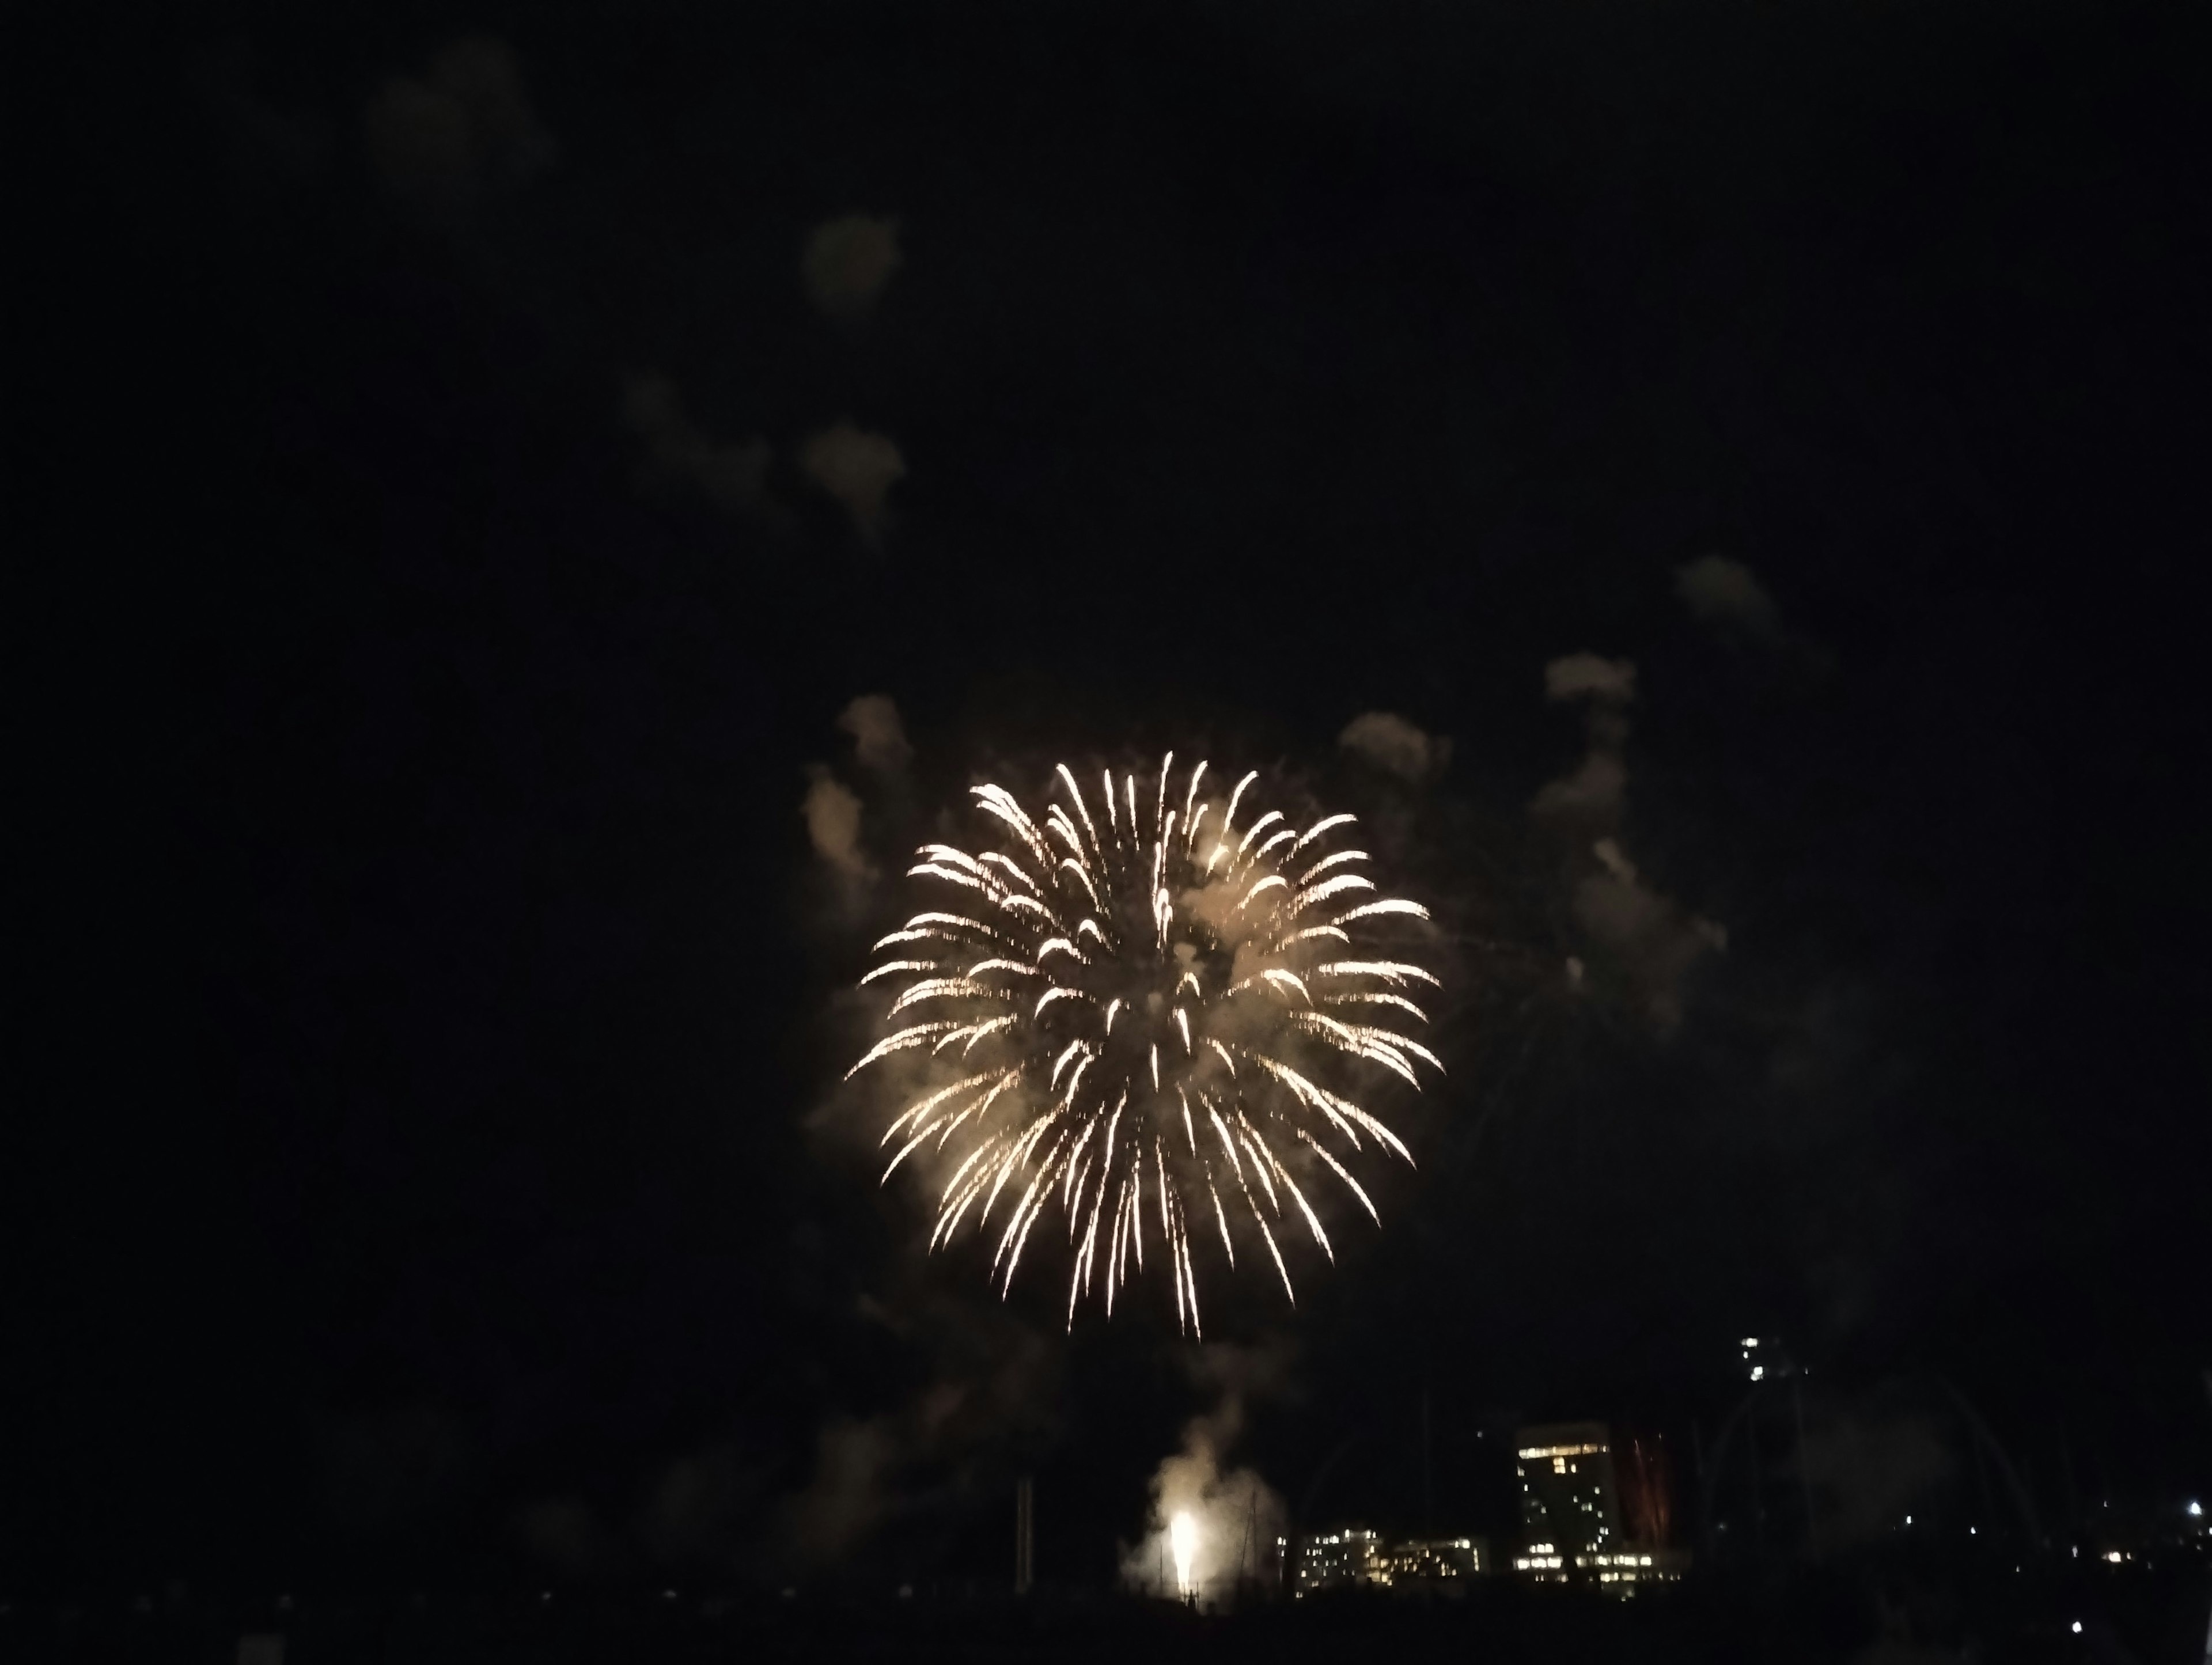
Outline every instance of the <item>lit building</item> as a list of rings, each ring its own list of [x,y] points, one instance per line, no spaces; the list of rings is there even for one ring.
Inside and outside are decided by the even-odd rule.
[[[1533,1557],[1539,1544],[1560,1547],[1555,1553],[1605,1553],[1617,1548],[1621,1536],[1619,1499],[1608,1430],[1601,1423],[1578,1423],[1523,1428],[1517,1436],[1516,1452],[1523,1531]]]
[[[1454,1592],[1489,1571],[1487,1544],[1480,1539],[1463,1538],[1409,1540],[1389,1546],[1379,1559],[1382,1581],[1395,1589]]]
[[[1401,1593],[1455,1593],[1491,1570],[1489,1547],[1484,1540],[1468,1537],[1410,1540],[1385,1544],[1377,1532],[1359,1527],[1303,1539],[1297,1560],[1295,1594],[1300,1596],[1326,1589],[1359,1588],[1385,1589]]]
[[[1516,1459],[1526,1547],[1513,1560],[1515,1571],[1537,1583],[1590,1582],[1626,1593],[1638,1584],[1678,1579],[1687,1564],[1686,1553],[1662,1547],[1668,1518],[1664,1474],[1638,1449],[1631,1465],[1640,1529],[1625,1536],[1613,1436],[1603,1424],[1581,1423],[1523,1428],[1516,1439]]]
[[[1349,1528],[1336,1532],[1308,1536],[1302,1541],[1296,1577],[1296,1594],[1300,1596],[1326,1589],[1364,1586],[1381,1583],[1382,1547],[1379,1534],[1370,1529]]]
[[[1797,1372],[1796,1363],[1781,1342],[1772,1338],[1744,1337],[1741,1343],[1741,1366],[1748,1380],[1753,1383],[1790,1376]]]
[[[1636,1585],[1674,1581],[1680,1577],[1689,1564],[1686,1551],[1627,1548],[1615,1552],[1577,1553],[1571,1557],[1576,1577],[1604,1587],[1613,1587],[1625,1593]],[[1568,1583],[1568,1558],[1555,1543],[1536,1541],[1513,1559],[1516,1571],[1535,1583]]]

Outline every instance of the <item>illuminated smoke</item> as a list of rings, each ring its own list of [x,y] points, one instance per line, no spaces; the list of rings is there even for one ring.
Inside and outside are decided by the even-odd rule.
[[[1276,1538],[1286,1528],[1284,1503],[1253,1469],[1242,1467],[1224,1469],[1223,1460],[1241,1431],[1244,1407],[1237,1377],[1251,1375],[1259,1360],[1215,1355],[1214,1368],[1230,1364],[1217,1407],[1186,1425],[1179,1451],[1162,1461],[1151,1481],[1152,1504],[1146,1534],[1122,1555],[1121,1575],[1127,1585],[1158,1595],[1210,1604],[1234,1598],[1240,1586],[1265,1588],[1274,1581]]]
[[[1171,753],[1155,774],[1101,776],[1087,795],[1064,764],[1041,817],[995,784],[971,789],[1000,842],[978,855],[943,843],[922,846],[908,875],[931,888],[930,905],[875,945],[882,961],[861,980],[884,997],[884,1034],[851,1070],[907,1069],[905,1107],[884,1131],[885,1182],[913,1157],[938,1167],[933,1251],[972,1222],[992,1245],[991,1277],[1008,1289],[1039,1218],[1057,1209],[1069,1253],[1067,1323],[1087,1293],[1112,1308],[1117,1292],[1150,1261],[1170,1282],[1180,1328],[1202,1334],[1198,1261],[1252,1259],[1273,1273],[1294,1304],[1289,1261],[1301,1237],[1334,1259],[1312,1191],[1321,1182],[1340,1184],[1378,1224],[1380,1213],[1351,1170],[1375,1146],[1411,1161],[1404,1144],[1339,1078],[1384,1071],[1413,1089],[1440,1061],[1406,1031],[1427,1021],[1419,1000],[1439,982],[1401,944],[1427,912],[1378,891],[1349,815],[1324,816],[1301,831],[1277,811],[1254,811],[1255,770],[1221,798],[1206,794],[1206,764],[1176,777]]]
[[[1188,1512],[1177,1512],[1171,1522],[1170,1537],[1178,1595],[1187,1598],[1194,1593],[1194,1559],[1198,1547],[1199,1530],[1194,1517]]]

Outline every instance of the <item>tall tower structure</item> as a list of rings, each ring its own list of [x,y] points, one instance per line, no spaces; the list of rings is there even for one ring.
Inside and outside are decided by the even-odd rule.
[[[1516,1439],[1516,1465],[1520,1486],[1523,1531],[1531,1555],[1556,1557],[1563,1567],[1571,1557],[1608,1553],[1617,1547],[1621,1534],[1619,1495],[1608,1428],[1601,1423],[1572,1423],[1522,1428]]]

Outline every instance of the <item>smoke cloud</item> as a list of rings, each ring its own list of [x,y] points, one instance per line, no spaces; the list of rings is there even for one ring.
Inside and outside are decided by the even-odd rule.
[[[862,805],[859,796],[818,764],[809,768],[809,783],[800,807],[815,854],[840,877],[855,884],[872,881],[876,872],[860,845]]]
[[[898,446],[886,437],[863,430],[848,420],[811,435],[802,445],[798,460],[802,472],[820,490],[843,506],[863,538],[872,544],[878,541],[884,524],[889,491],[908,471]]]
[[[1584,702],[1589,746],[1582,763],[1569,775],[1542,787],[1531,805],[1531,812],[1542,819],[1608,830],[1617,825],[1625,806],[1626,775],[1623,750],[1629,729],[1626,712],[1635,697],[1636,667],[1627,660],[1608,660],[1586,651],[1555,659],[1545,668],[1547,698],[1554,702]]]
[[[371,169],[389,194],[432,219],[457,221],[488,195],[524,182],[550,164],[557,148],[530,104],[514,56],[505,42],[489,36],[456,39],[439,51],[422,76],[388,79],[368,100],[363,115],[364,141]]]
[[[1545,667],[1546,697],[1556,702],[1586,697],[1601,705],[1626,705],[1635,699],[1636,666],[1629,660],[1609,660],[1586,650],[1550,661]]]
[[[1544,671],[1547,697],[1556,702],[1579,702],[1584,706],[1587,750],[1573,770],[1541,787],[1530,804],[1530,814],[1572,836],[1581,851],[1571,865],[1571,912],[1585,935],[1605,949],[1628,981],[1633,998],[1656,1031],[1670,1034],[1681,1021],[1687,977],[1703,956],[1727,947],[1723,927],[1688,910],[1649,885],[1626,853],[1619,834],[1626,810],[1627,776],[1625,751],[1636,677],[1634,664],[1584,652],[1552,660]],[[1576,959],[1571,980],[1583,987],[1586,967]]]
[[[650,489],[681,487],[697,490],[721,509],[734,513],[754,513],[765,507],[766,477],[772,453],[766,441],[757,438],[737,443],[714,441],[690,421],[675,384],[665,375],[646,374],[631,378],[624,386],[620,410],[622,423],[641,441],[644,453],[639,483]]]
[[[819,1565],[843,1556],[876,1528],[890,1509],[888,1482],[900,1448],[891,1418],[835,1419],[818,1431],[814,1474],[805,1489],[787,1503],[785,1512],[788,1543],[801,1564]]]
[[[1719,629],[1737,631],[1754,640],[1771,644],[1781,641],[1783,633],[1779,612],[1769,592],[1747,565],[1710,553],[1677,569],[1675,592],[1694,617]]]
[[[1449,758],[1450,742],[1448,738],[1431,737],[1407,720],[1391,713],[1369,712],[1352,719],[1339,737],[1340,747],[1376,767],[1413,783],[1443,772]]]
[[[762,1491],[760,1474],[736,1443],[725,1439],[685,1455],[669,1464],[656,1478],[636,1518],[637,1536],[652,1556],[662,1564],[726,1564],[741,1553]]]
[[[800,263],[801,277],[810,301],[825,316],[841,323],[860,323],[869,316],[903,258],[899,245],[899,220],[853,214],[824,222],[809,233]]]
[[[1614,839],[1604,838],[1592,847],[1601,871],[1585,875],[1575,886],[1572,906],[1575,917],[1590,936],[1607,945],[1632,972],[1643,992],[1648,1017],[1662,1033],[1671,1032],[1681,1021],[1684,984],[1694,963],[1706,951],[1724,951],[1728,942],[1724,927],[1686,910],[1644,884]]]
[[[799,1567],[817,1566],[850,1557],[878,1535],[942,1531],[946,1519],[963,1516],[975,1497],[1011,1482],[1010,1458],[1042,1443],[1059,1394],[1057,1354],[1045,1340],[999,1307],[922,1291],[911,1279],[915,1265],[905,1261],[896,1274],[909,1279],[896,1297],[881,1305],[862,1297],[861,1310],[928,1358],[930,1380],[896,1408],[869,1416],[832,1416],[817,1435],[814,1466],[807,1482],[775,1511],[776,1549]]]
[[[1152,1481],[1152,1506],[1145,1537],[1123,1554],[1121,1571],[1125,1584],[1157,1594],[1216,1603],[1231,1597],[1241,1582],[1270,1577],[1276,1536],[1285,1530],[1288,1514],[1281,1498],[1249,1467],[1224,1467],[1242,1431],[1247,1395],[1267,1386],[1283,1367],[1280,1358],[1269,1352],[1212,1346],[1201,1352],[1200,1373],[1219,1394],[1216,1407],[1186,1425],[1180,1451],[1162,1461]],[[1185,1554],[1179,1561],[1176,1541],[1178,1518]]]
[[[1816,673],[1827,670],[1832,661],[1826,649],[1785,626],[1778,606],[1761,580],[1746,564],[1710,553],[1677,569],[1674,582],[1676,594],[1694,617],[1723,641],[1749,646],[1790,659]]]
[[[894,702],[887,696],[870,695],[855,697],[837,719],[837,726],[854,739],[858,760],[862,767],[879,774],[894,775],[902,770],[914,756]]]

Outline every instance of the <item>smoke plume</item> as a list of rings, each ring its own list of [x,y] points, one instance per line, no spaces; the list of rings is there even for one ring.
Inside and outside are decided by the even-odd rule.
[[[899,246],[899,222],[895,218],[853,214],[824,222],[809,233],[801,261],[801,276],[809,300],[825,316],[842,324],[866,320],[903,259]]]
[[[838,717],[837,727],[853,738],[861,767],[880,775],[895,775],[903,769],[913,756],[895,702],[887,696],[869,695],[855,697]]]
[[[1153,1594],[1216,1604],[1233,1598],[1241,1584],[1268,1582],[1275,1576],[1275,1543],[1289,1518],[1282,1499],[1253,1468],[1225,1465],[1243,1427],[1247,1396],[1267,1386],[1283,1367],[1280,1357],[1268,1352],[1211,1346],[1200,1352],[1200,1374],[1219,1395],[1215,1407],[1186,1425],[1180,1450],[1163,1461],[1152,1480],[1152,1508],[1145,1536],[1121,1557],[1123,1583]]]
[[[1626,854],[1620,832],[1626,811],[1627,775],[1625,750],[1636,683],[1634,664],[1584,652],[1553,660],[1545,669],[1547,697],[1556,702],[1580,702],[1584,709],[1587,746],[1583,758],[1568,774],[1542,787],[1530,804],[1531,815],[1570,836],[1577,853],[1570,865],[1572,914],[1586,936],[1607,950],[1650,1024],[1661,1034],[1671,1033],[1682,1018],[1687,976],[1703,955],[1726,948],[1726,933],[1716,923],[1690,912],[1649,884]],[[1577,987],[1584,981],[1580,961],[1573,963]]]
[[[841,878],[854,884],[865,884],[875,877],[875,869],[860,846],[862,805],[860,797],[818,764],[809,767],[809,783],[800,807],[815,854]]]
[[[656,374],[633,376],[624,386],[620,409],[621,421],[643,447],[639,483],[648,489],[684,488],[698,491],[720,509],[734,513],[751,513],[765,507],[767,472],[772,455],[767,442],[757,438],[735,442],[714,441],[693,424],[685,412],[680,393],[672,380]]]
[[[1449,738],[1431,736],[1404,718],[1390,713],[1370,712],[1354,718],[1339,736],[1339,746],[1376,767],[1413,783],[1443,772],[1451,753]]]
[[[872,544],[879,540],[886,516],[886,500],[892,487],[907,474],[906,463],[897,446],[887,437],[863,430],[848,420],[809,436],[799,452],[800,471],[817,488],[844,507],[863,539]]]
[[[371,169],[388,193],[425,216],[450,222],[459,219],[492,192],[522,183],[550,165],[557,148],[529,102],[513,51],[502,41],[488,36],[455,40],[437,52],[422,76],[389,78],[369,100],[363,112],[364,141]]]

